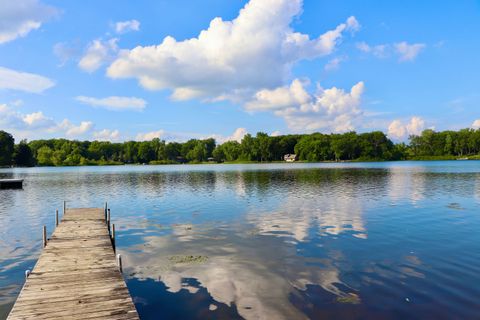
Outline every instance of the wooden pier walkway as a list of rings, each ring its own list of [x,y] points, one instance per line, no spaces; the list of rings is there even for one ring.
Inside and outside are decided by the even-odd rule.
[[[18,319],[139,319],[138,315],[121,273],[121,260],[119,268],[114,251],[114,225],[111,239],[109,211],[107,219],[106,209],[96,208],[83,208],[81,209],[67,209],[61,221],[48,241],[44,233],[46,245],[38,261],[29,276],[12,310],[7,319],[11,320]]]

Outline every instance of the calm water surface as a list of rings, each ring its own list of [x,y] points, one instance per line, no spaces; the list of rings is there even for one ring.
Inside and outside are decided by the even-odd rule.
[[[224,319],[228,318],[265,319],[341,318],[352,319],[471,319],[480,317],[480,161],[444,161],[438,162],[404,162],[333,164],[200,165],[0,169],[0,178],[25,178],[24,190],[0,190],[0,318],[6,318],[24,282],[24,271],[33,267],[41,251],[41,226],[46,224],[49,231],[53,230],[55,210],[65,198],[70,206],[102,206],[105,200],[109,202],[117,229],[117,249],[124,259],[124,276],[141,317],[145,319]]]

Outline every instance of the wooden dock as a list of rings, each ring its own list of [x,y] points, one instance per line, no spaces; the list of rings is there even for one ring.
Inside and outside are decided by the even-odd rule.
[[[115,256],[114,247],[114,225],[110,232],[110,213],[108,209],[96,208],[68,209],[64,208],[65,214],[58,224],[58,210],[56,220],[58,225],[50,239],[47,239],[44,226],[44,249],[32,272],[28,276],[26,282],[14,306],[7,319],[11,320],[18,319],[139,319],[138,315],[121,273],[121,258]]]
[[[0,179],[0,189],[21,189],[23,186],[23,179]]]

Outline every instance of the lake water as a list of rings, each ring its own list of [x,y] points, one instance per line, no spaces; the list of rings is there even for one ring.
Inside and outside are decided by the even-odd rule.
[[[46,225],[49,233],[53,230],[55,209],[61,209],[64,198],[70,207],[93,206],[101,207],[108,201],[117,231],[117,249],[124,259],[124,277],[142,319],[225,319],[229,318],[266,319],[340,318],[345,319],[463,319],[480,318],[480,161],[442,161],[438,162],[394,162],[372,163],[142,166],[0,169],[0,178],[25,178],[24,190],[0,190],[0,318],[6,318],[24,282],[24,271],[33,267],[41,251],[42,225]]]

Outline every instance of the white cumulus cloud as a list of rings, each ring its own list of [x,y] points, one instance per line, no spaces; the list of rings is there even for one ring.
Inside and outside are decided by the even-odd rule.
[[[87,47],[85,55],[79,60],[78,66],[83,70],[87,72],[91,73],[95,71],[103,65],[113,59],[117,51],[118,51],[117,38],[113,38],[105,41],[98,39],[91,42]]]
[[[31,31],[40,28],[43,22],[47,21],[53,16],[57,14],[58,10],[54,7],[43,4],[37,0],[24,0],[20,1],[0,0],[0,44],[11,41],[19,37],[24,37]]]
[[[96,107],[101,107],[106,109],[118,111],[129,110],[142,111],[146,106],[147,102],[141,98],[131,97],[112,96],[104,98],[97,98],[85,96],[78,96],[74,98],[80,102]]]
[[[480,129],[480,119],[476,119],[476,121],[475,119],[471,126],[473,129]]]
[[[292,81],[290,86],[279,87],[271,90],[269,89],[264,89],[259,91],[255,94],[254,99],[245,104],[245,109],[251,111],[255,111],[278,110],[305,104],[310,103],[312,96],[305,90],[304,86],[309,85],[308,81],[301,82],[298,78]]]
[[[404,139],[410,135],[420,135],[425,128],[425,121],[421,117],[415,116],[405,123],[400,120],[396,119],[397,120],[392,121],[388,127],[388,136],[395,139]]]
[[[241,142],[241,141],[246,134],[248,133],[246,129],[247,128],[237,128],[231,136],[227,137],[228,138],[224,141],[234,141]]]
[[[22,117],[23,121],[30,127],[28,128],[46,128],[50,127],[55,124],[54,123],[53,119],[45,116],[42,111],[40,111],[29,114],[26,114],[26,115]]]
[[[15,90],[33,93],[41,93],[46,90],[54,86],[56,84],[50,79],[36,74],[18,71],[10,69],[4,67],[0,67],[0,90],[3,89]]]
[[[110,130],[106,129],[93,132],[95,126],[92,121],[82,121],[76,124],[67,118],[60,122],[56,122],[53,118],[46,115],[41,111],[30,113],[25,113],[19,112],[17,108],[12,107],[6,104],[0,104],[0,128],[13,134],[17,140],[24,139],[35,139],[51,137],[66,137],[75,139],[80,138],[88,138],[92,137],[98,140],[119,141],[121,137],[119,130]]]
[[[133,20],[123,21],[117,22],[115,25],[115,31],[120,34],[125,33],[131,31],[139,31],[140,29],[140,22],[134,19]]]
[[[372,46],[371,46],[365,42],[360,42],[356,44],[357,49],[361,51],[366,53],[370,53],[379,58],[384,58],[388,56],[388,51],[391,47],[387,44],[383,44]]]
[[[405,137],[407,133],[406,125],[404,125],[399,119],[392,121],[388,127],[388,137],[400,139],[405,138]]]
[[[364,89],[364,82],[359,82],[352,87],[350,92],[334,87],[327,89],[318,86],[315,94],[310,94],[305,88],[308,82],[295,79],[290,86],[281,87],[271,90],[265,89],[257,92],[253,99],[245,105],[246,109],[252,111],[273,111],[275,115],[284,118],[289,128],[295,131],[312,131],[319,130],[333,132],[343,132],[355,129],[357,123],[364,114],[360,107],[361,99]]]
[[[31,139],[48,136],[65,136],[73,138],[80,136],[84,136],[90,133],[94,126],[93,122],[89,121],[82,121],[77,125],[66,119],[59,123],[58,123],[52,118],[46,115],[41,111],[25,114],[18,111],[5,104],[0,104],[0,127],[14,134],[17,139],[22,139],[26,138]]]
[[[356,44],[357,49],[365,53],[371,54],[378,58],[385,58],[395,54],[398,58],[399,62],[413,61],[426,47],[426,44],[422,43],[409,44],[407,41],[400,42],[391,44],[386,44],[370,45],[365,42],[360,42]]]
[[[46,117],[41,111],[35,112],[28,114],[23,114],[19,112],[5,104],[0,104],[0,127],[7,129],[11,128],[17,130],[33,130],[49,128],[55,126],[55,123],[52,118]]]
[[[290,26],[293,19],[302,12],[302,0],[250,0],[233,21],[225,21],[218,17],[212,20],[208,28],[201,31],[197,37],[181,41],[167,35],[160,44],[151,46],[138,46],[130,50],[121,50],[119,57],[108,67],[107,76],[114,78],[136,78],[143,87],[152,90],[169,89],[173,91],[172,98],[180,100],[199,98],[217,100],[227,99],[238,101],[263,88],[271,89],[282,85],[289,77],[293,66],[297,61],[325,56],[333,52],[342,39],[345,32],[354,32],[361,27],[355,17],[349,17],[344,23],[312,40],[309,35],[294,31]]]
[[[94,132],[93,134],[93,138],[96,140],[103,141],[119,141],[121,136],[119,130],[115,130],[103,129],[104,130]]]
[[[94,125],[93,122],[89,121],[81,121],[79,125],[76,125],[71,122],[67,119],[64,119],[59,125],[58,127],[64,131],[67,136],[72,137],[79,136],[85,134],[89,132],[93,129]]]
[[[212,134],[204,138],[214,138],[218,144],[221,144],[228,141],[236,141],[240,143],[241,142],[243,138],[248,132],[246,128],[240,127],[235,130],[232,135],[228,136],[226,136],[219,134]]]
[[[149,141],[155,138],[161,138],[165,135],[165,131],[163,130],[157,130],[159,131],[155,131],[144,133],[140,133],[136,135],[136,140],[139,141]]]
[[[413,61],[418,55],[426,46],[425,44],[421,43],[410,44],[404,41],[399,43],[395,43],[394,46],[396,51],[399,56],[399,61]]]

